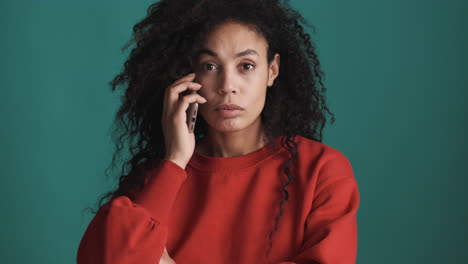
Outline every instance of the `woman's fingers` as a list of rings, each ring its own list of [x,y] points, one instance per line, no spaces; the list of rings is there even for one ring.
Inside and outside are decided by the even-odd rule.
[[[178,84],[171,85],[166,89],[165,94],[165,101],[167,104],[167,109],[170,113],[171,112],[175,109],[172,107],[176,106],[180,96],[180,94],[188,89],[193,90],[195,91],[200,89],[201,85],[197,83],[191,82],[189,78],[185,80],[177,83]]]
[[[178,109],[176,109],[176,113],[175,114],[177,118],[182,118],[186,117],[186,112],[189,106],[189,104],[194,103],[205,103],[206,101],[207,100],[198,94],[194,93],[184,96],[179,100]]]
[[[197,75],[193,73],[192,73],[190,74],[189,74],[177,80],[172,84],[169,86],[174,86],[178,85],[183,82],[186,81],[193,81],[195,76]]]
[[[190,103],[205,103],[206,101],[203,97],[195,92],[201,88],[201,85],[191,81],[193,81],[195,77],[194,75],[187,75],[166,88],[165,93],[162,121],[162,127],[165,140],[165,158],[169,159],[184,168],[192,156],[195,148],[195,139],[194,134],[189,131],[187,120],[187,112]]]

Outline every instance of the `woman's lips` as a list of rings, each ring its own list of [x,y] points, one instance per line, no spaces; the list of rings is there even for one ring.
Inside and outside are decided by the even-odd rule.
[[[217,110],[223,118],[235,117],[239,115],[242,111],[243,110],[237,109],[231,110],[221,109],[217,109]]]

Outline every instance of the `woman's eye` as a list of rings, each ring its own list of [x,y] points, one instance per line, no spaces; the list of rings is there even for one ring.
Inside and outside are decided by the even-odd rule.
[[[209,70],[214,69],[209,67],[215,67],[213,66],[215,65],[207,63],[203,65],[204,70]]]
[[[256,66],[250,63],[245,63],[244,65],[243,63],[244,69],[248,70],[251,70]],[[251,66],[251,68],[249,69],[250,68],[245,68],[245,66]]]
[[[216,69],[216,66],[214,64],[208,63],[206,63],[202,65],[203,70],[211,71]],[[242,65],[243,69],[249,71],[249,70],[253,70],[255,67],[255,65],[250,63],[245,63],[243,64]]]

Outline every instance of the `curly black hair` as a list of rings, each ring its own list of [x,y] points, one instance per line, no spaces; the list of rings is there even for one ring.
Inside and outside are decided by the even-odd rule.
[[[279,204],[279,213],[276,217],[274,229],[270,232],[267,257],[272,247],[272,237],[278,226],[284,204],[288,199],[289,194],[286,188],[294,178],[290,171],[290,167],[297,156],[296,134],[322,143],[322,133],[326,120],[326,112],[332,116],[331,123],[335,122],[334,116],[329,110],[325,102],[326,89],[323,84],[324,74],[321,70],[319,60],[309,34],[304,31],[303,25],[310,27],[315,34],[316,29],[306,21],[299,12],[290,7],[288,0],[162,0],[149,6],[146,17],[133,26],[133,36],[123,48],[122,52],[136,42],[124,65],[124,70],[116,76],[109,83],[113,92],[119,87],[123,87],[122,103],[114,119],[115,130],[112,135],[116,149],[111,164],[115,169],[115,162],[127,143],[131,157],[123,163],[118,177],[119,183],[118,188],[103,195],[99,200],[98,207],[106,200],[125,195],[131,198],[133,193],[143,187],[146,174],[144,169],[152,169],[160,163],[165,155],[164,138],[161,121],[165,88],[191,71],[191,63],[194,53],[200,46],[207,35],[218,25],[225,22],[236,22],[253,29],[267,40],[267,61],[271,64],[275,53],[279,53],[281,57],[279,74],[273,85],[267,90],[265,105],[260,116],[269,142],[274,142],[273,138],[280,135],[284,136],[280,144],[292,154],[282,167],[285,177],[281,190],[281,200]],[[196,142],[206,134],[207,122],[199,115],[194,133]]]

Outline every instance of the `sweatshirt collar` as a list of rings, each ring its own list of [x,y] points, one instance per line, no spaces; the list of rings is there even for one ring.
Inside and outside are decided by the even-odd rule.
[[[278,136],[274,138],[274,142],[277,147],[276,150],[271,142],[256,150],[247,154],[241,156],[229,157],[213,157],[207,156],[196,151],[195,150],[188,164],[191,168],[201,171],[207,171],[215,172],[232,171],[244,169],[256,165],[274,154],[282,149],[281,142],[282,136]]]

